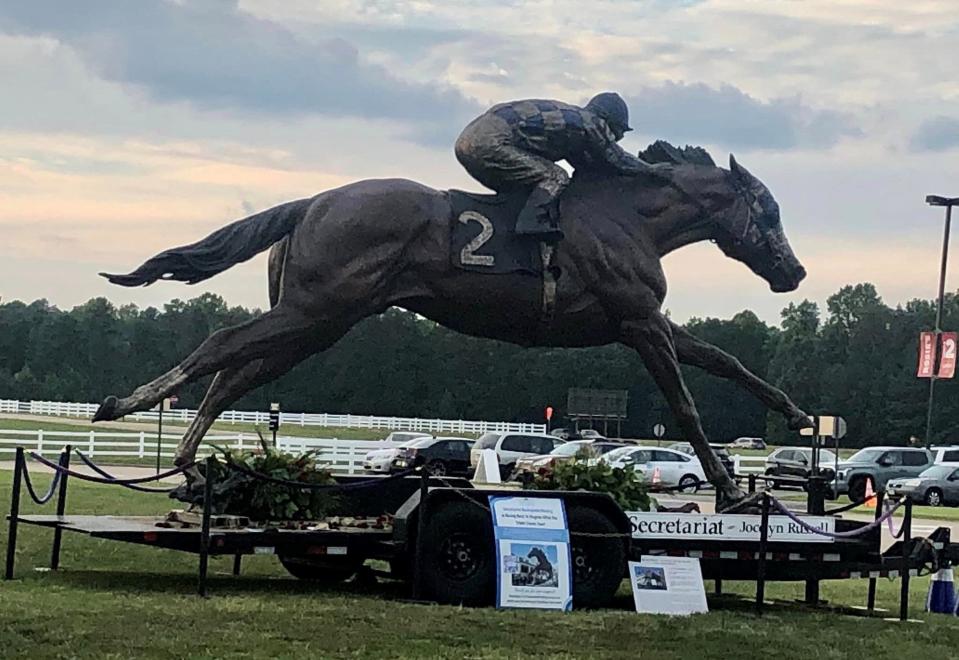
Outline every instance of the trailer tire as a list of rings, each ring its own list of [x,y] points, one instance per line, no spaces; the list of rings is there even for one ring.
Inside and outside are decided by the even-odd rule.
[[[278,555],[279,560],[285,569],[296,578],[327,586],[337,585],[353,577],[362,566],[365,558],[359,556],[327,557],[287,556]]]
[[[573,607],[577,609],[604,607],[612,600],[624,577],[627,563],[627,552],[624,538],[616,536],[620,531],[607,516],[593,508],[569,503],[567,507],[567,517],[571,538]],[[576,534],[584,532],[591,534],[608,534],[611,536],[583,536]]]
[[[483,605],[492,604],[495,596],[495,551],[491,516],[473,502],[459,501],[450,501],[437,506],[434,513],[428,513],[421,557],[422,585],[427,597],[444,604]]]

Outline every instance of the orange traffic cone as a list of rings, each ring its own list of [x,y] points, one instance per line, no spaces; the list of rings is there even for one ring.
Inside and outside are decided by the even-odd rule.
[[[877,498],[872,485],[872,479],[867,476],[866,482],[863,507],[875,509],[877,506]]]

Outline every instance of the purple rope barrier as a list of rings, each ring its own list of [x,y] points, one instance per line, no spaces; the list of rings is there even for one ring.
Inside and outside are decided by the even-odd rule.
[[[135,484],[123,483],[114,476],[110,474],[94,463],[76,448],[75,452],[86,465],[95,472],[121,486],[135,491],[149,493],[159,493],[168,494],[174,491],[178,487],[162,488],[155,488],[140,486]]]
[[[95,483],[129,485],[153,481],[182,473],[191,468],[196,464],[195,462],[188,465],[165,472],[157,475],[144,478],[139,478],[122,480],[109,478],[100,478],[76,472],[51,462],[34,452],[29,452],[32,458],[45,466],[72,477]]]
[[[819,535],[834,538],[853,538],[861,535],[881,525],[892,517],[893,513],[903,504],[904,500],[899,501],[881,516],[877,518],[871,523],[861,528],[847,532],[825,532],[808,524],[786,507],[777,498],[771,498],[772,502],[780,512],[809,532]]]
[[[24,482],[26,486],[28,493],[35,503],[39,505],[45,504],[53,498],[57,487],[62,476],[60,472],[55,472],[53,479],[46,494],[42,496],[38,496],[32,482],[29,472],[24,462],[23,470]]]
[[[886,519],[888,530],[893,539],[899,539],[902,535],[904,531],[905,527],[905,521],[901,524],[898,532],[894,532],[892,517],[891,516]],[[888,509],[888,503],[884,503],[884,508]]]

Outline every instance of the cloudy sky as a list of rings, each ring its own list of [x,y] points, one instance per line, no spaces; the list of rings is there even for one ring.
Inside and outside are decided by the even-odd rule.
[[[771,322],[791,299],[823,299],[845,283],[873,281],[889,304],[935,293],[943,212],[924,206],[925,194],[959,195],[959,81],[952,56],[959,47],[959,15],[946,0],[590,0],[522,0],[34,0],[13,0],[0,4],[0,293],[4,300],[45,298],[65,309],[96,295],[146,306],[214,290],[236,305],[266,306],[265,261],[261,257],[195,287],[161,283],[143,290],[112,287],[95,275],[98,270],[125,272],[159,250],[194,240],[227,222],[276,203],[367,177],[405,176],[439,188],[476,187],[455,161],[451,146],[461,126],[493,102],[526,97],[556,98],[579,104],[598,91],[617,90],[629,99],[635,130],[623,144],[634,152],[656,138],[705,145],[721,163],[731,151],[778,197],[787,234],[811,275],[796,294],[772,295],[765,284],[710,245],[691,246],[665,259],[671,290],[666,304],[676,318],[726,316],[749,307]],[[959,289],[959,264],[947,284]]]

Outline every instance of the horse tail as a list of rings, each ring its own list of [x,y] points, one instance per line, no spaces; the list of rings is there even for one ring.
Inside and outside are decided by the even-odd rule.
[[[149,259],[134,271],[126,275],[99,273],[112,283],[128,287],[149,285],[160,279],[180,281],[193,284],[207,279],[262,252],[288,235],[305,215],[314,199],[310,198],[288,202],[232,223],[214,232],[205,238],[193,244],[169,249]]]

